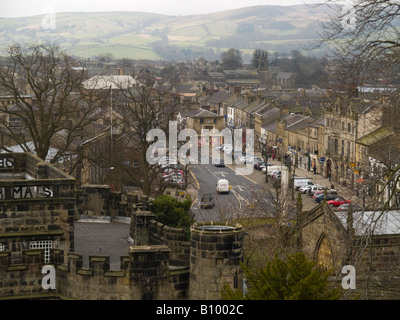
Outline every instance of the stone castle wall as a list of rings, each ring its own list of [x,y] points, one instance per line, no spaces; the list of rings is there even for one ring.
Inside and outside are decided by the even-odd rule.
[[[11,251],[0,251],[0,299],[18,297],[22,299],[36,297],[54,297],[55,293],[44,290],[41,285],[41,282],[43,278],[42,269],[44,256],[42,250],[22,250],[21,261],[17,264],[11,262]]]
[[[226,280],[230,285],[234,276],[232,268],[237,269],[241,255],[240,236],[236,237],[234,246],[230,237],[217,238],[217,246],[212,246],[194,258],[191,254],[195,247],[200,253],[201,247],[191,246],[191,242],[185,241],[183,229],[169,227],[157,222],[151,211],[152,199],[134,194],[123,195],[117,192],[112,192],[108,186],[81,186],[79,190],[75,190],[75,180],[53,166],[28,153],[0,155],[0,299],[18,298],[95,299],[173,300],[196,299],[197,295],[191,296],[189,290],[190,282],[194,282],[218,283],[219,289]],[[89,257],[89,268],[83,268],[83,260],[80,254],[74,252],[74,219],[93,216],[131,218],[130,235],[134,243],[127,256],[121,256],[120,270],[110,270],[110,257],[95,255]],[[55,288],[44,289],[42,283],[43,279],[55,276]],[[209,268],[204,276],[200,276],[201,268],[207,265],[214,265],[218,268]],[[43,267],[54,267],[54,275],[43,273]],[[196,277],[190,278],[191,270],[196,270]],[[50,243],[51,247],[40,247],[44,243]],[[211,230],[206,238],[213,239]],[[229,250],[234,250],[232,260]],[[37,248],[31,246],[40,242]],[[192,266],[198,263],[200,267]],[[239,227],[237,234],[242,231]]]
[[[175,272],[169,268],[169,250],[166,246],[162,246],[132,247],[128,256],[121,256],[121,265],[120,270],[114,271],[110,271],[110,258],[107,256],[89,256],[89,268],[82,268],[82,256],[78,254],[69,253],[68,265],[62,265],[57,268],[57,292],[62,299],[101,300],[172,300],[186,298],[186,292],[184,284],[187,286],[188,273],[181,270]]]
[[[18,264],[22,262],[24,251],[41,246],[47,241],[52,241],[54,248],[68,252],[74,248],[74,225],[75,195],[74,190],[75,180],[56,168],[46,165],[38,158],[31,154],[10,153],[0,156],[0,173],[2,178],[0,182],[0,243],[2,251],[10,251],[10,258],[12,263]]]

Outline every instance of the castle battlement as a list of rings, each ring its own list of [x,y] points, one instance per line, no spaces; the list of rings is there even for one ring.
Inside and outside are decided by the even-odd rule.
[[[242,228],[237,226],[212,227],[196,226],[192,231],[190,242],[185,236],[183,229],[170,227],[155,220],[156,216],[150,211],[152,199],[144,195],[113,193],[108,186],[82,186],[79,191],[75,189],[75,179],[29,153],[0,155],[0,241],[0,299],[19,298],[47,298],[93,300],[173,300],[198,299],[218,299],[220,290],[225,283],[235,286],[242,281],[238,263],[242,257]],[[89,255],[89,268],[83,268],[83,255],[74,251],[74,222],[80,215],[108,217],[118,216],[130,218],[130,236],[135,244],[130,247],[128,254],[120,257],[120,270],[110,270],[110,255]]]
[[[189,272],[189,268],[182,268],[170,267],[169,263],[171,250],[166,245],[149,245],[145,246],[134,246],[130,247],[129,255],[120,257],[121,264],[120,270],[110,270],[110,257],[99,255],[89,255],[89,268],[83,268],[83,255],[75,253],[68,253],[68,264],[64,264],[57,267],[57,292],[61,298],[76,299],[96,299],[103,300],[114,299],[121,300],[130,299],[134,300],[149,299],[181,299],[186,297],[188,284]]]

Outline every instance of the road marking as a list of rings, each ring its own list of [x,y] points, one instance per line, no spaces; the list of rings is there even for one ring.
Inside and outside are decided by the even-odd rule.
[[[193,172],[189,169],[189,171],[193,177],[195,181],[196,185],[196,187],[199,191],[200,190],[200,186],[198,181]]]
[[[254,184],[258,184],[258,183],[244,175],[238,174],[235,168],[232,167],[228,165],[225,166],[227,167],[234,171],[235,173],[236,174],[241,176],[252,182]]]
[[[224,165],[229,168],[235,172],[235,174],[239,175],[247,179],[253,183],[254,184],[258,184],[258,183],[244,175],[238,174],[237,173],[236,169],[227,164]],[[212,155],[211,157],[208,150],[206,150],[206,151],[208,155],[208,156],[212,158]],[[210,169],[209,171],[211,172]]]

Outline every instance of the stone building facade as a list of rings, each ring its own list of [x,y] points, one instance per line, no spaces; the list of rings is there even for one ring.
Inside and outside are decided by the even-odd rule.
[[[300,250],[305,253],[308,258],[314,260],[328,268],[333,270],[333,283],[340,287],[345,274],[341,274],[344,266],[353,266],[355,270],[355,289],[351,289],[346,292],[347,296],[364,300],[375,300],[379,299],[396,300],[400,298],[400,231],[398,227],[398,222],[400,218],[400,210],[390,210],[386,211],[378,209],[372,210],[367,209],[357,212],[335,211],[324,202],[307,212],[299,211],[299,236]]]

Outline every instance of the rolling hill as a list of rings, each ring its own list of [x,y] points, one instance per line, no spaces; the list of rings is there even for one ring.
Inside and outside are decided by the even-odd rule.
[[[301,51],[312,41],[317,39],[321,21],[328,17],[328,8],[324,6],[297,5],[293,6],[276,6],[264,5],[217,12],[210,14],[179,16],[173,16],[139,12],[98,12],[86,13],[65,12],[56,14],[54,28],[46,27],[45,15],[18,18],[0,19],[0,50],[5,50],[7,46],[15,42],[56,41],[70,53],[84,58],[106,54],[110,54],[117,58],[147,59],[154,60],[160,59],[167,60],[195,59],[201,56],[207,59],[219,59],[221,53],[230,48],[240,49],[245,56],[250,56],[255,49],[261,49],[280,52]]]

